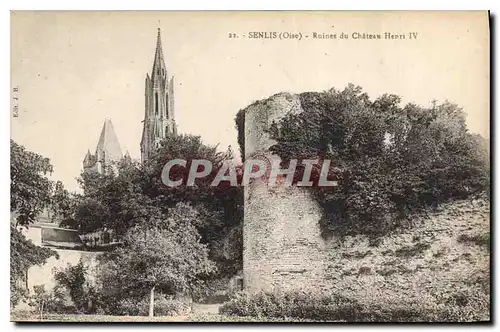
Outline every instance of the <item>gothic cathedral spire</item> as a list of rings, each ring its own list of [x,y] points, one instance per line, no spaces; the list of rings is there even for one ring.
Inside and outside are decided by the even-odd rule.
[[[86,155],[83,164],[84,170],[91,169],[89,170],[94,170],[101,174],[107,174],[107,167],[111,167],[122,159],[122,151],[111,121],[110,119],[105,119],[94,155],[91,154],[89,149]]]
[[[163,55],[160,29],[158,28],[156,47],[151,75],[147,74],[145,81],[145,112],[142,137],[141,142],[141,159],[143,163],[149,158],[154,150],[159,146],[160,142],[168,136],[177,132],[174,115],[173,76],[169,78],[165,64]]]

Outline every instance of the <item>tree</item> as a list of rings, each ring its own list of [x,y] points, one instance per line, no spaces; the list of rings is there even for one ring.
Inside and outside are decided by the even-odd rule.
[[[232,159],[232,154],[217,151],[217,147],[205,145],[199,136],[185,135],[168,136],[153,156],[144,164],[125,159],[116,165],[117,173],[111,170],[104,175],[90,171],[83,171],[80,181],[84,194],[76,208],[75,217],[82,232],[90,232],[106,228],[111,229],[119,236],[124,236],[128,230],[138,225],[149,224],[152,216],[168,216],[171,209],[181,202],[188,202],[198,214],[194,225],[201,236],[201,242],[209,245],[211,258],[224,268],[218,269],[232,274],[242,267],[242,241],[230,241],[232,245],[226,246],[226,255],[217,249],[228,238],[234,239],[235,232],[241,236],[240,227],[243,216],[243,193],[241,188],[224,183],[216,187],[209,186],[223,162]],[[213,168],[210,175],[202,179],[198,179],[194,187],[184,185],[172,188],[165,186],[161,179],[161,172],[166,162],[173,159],[184,159],[188,162],[186,166],[172,169],[171,177],[183,178],[186,182],[190,164],[193,159],[205,159],[211,161]]]
[[[202,238],[202,243],[210,243],[210,258],[217,262],[221,273],[233,274],[242,268],[242,239],[241,226],[243,218],[243,209],[244,203],[242,186],[232,186],[227,182],[222,182],[217,186],[210,185],[224,162],[231,162],[234,157],[230,151],[224,152],[217,152],[217,146],[209,146],[204,144],[199,136],[187,135],[177,135],[165,138],[156,153],[145,166],[145,170],[149,183],[146,189],[148,195],[155,198],[158,206],[165,212],[172,206],[181,202],[188,202],[198,211],[199,217],[196,226]],[[202,159],[210,161],[212,168],[211,173],[202,178],[196,179],[195,186],[185,186],[191,164],[193,159]],[[183,185],[171,188],[164,185],[161,180],[161,172],[166,162],[175,159],[183,159],[187,161],[186,167],[173,167],[169,173],[172,180],[183,179]],[[220,245],[225,243],[230,244],[225,246]]]
[[[34,294],[30,296],[30,298],[29,305],[35,307],[36,309],[39,313],[40,320],[43,320],[43,315],[44,311],[46,308],[47,303],[53,300],[53,294],[47,291],[43,285],[37,285],[35,286],[34,287]]]
[[[467,197],[488,190],[490,181],[488,159],[485,140],[468,132],[465,122],[465,114],[461,108],[448,102],[441,104],[434,103],[427,108],[411,104],[400,107],[400,97],[386,94],[372,101],[360,88],[351,84],[341,91],[333,89],[320,93],[301,93],[299,97],[304,113],[286,115],[280,122],[272,125],[268,133],[278,142],[269,149],[282,158],[285,165],[292,159],[306,159],[331,160],[329,174],[339,182],[338,187],[319,187],[317,182],[310,189],[323,208],[324,214],[321,224],[324,232],[343,235],[366,234],[374,237],[384,234],[404,224],[404,219],[410,211],[435,205],[447,200]],[[243,128],[244,117],[241,110],[236,119],[238,128]],[[313,170],[313,174],[318,174],[321,163]],[[297,174],[303,173],[303,166],[298,166]]]
[[[92,171],[84,171],[79,181],[84,192],[75,209],[74,216],[78,223],[80,230],[85,233],[105,229],[112,229],[120,236],[124,235],[128,229],[146,220],[150,214],[154,214],[158,208],[155,204],[154,199],[146,195],[144,188],[150,181],[139,163],[124,159],[117,166],[118,172],[114,173],[111,169],[105,175]]]
[[[84,265],[81,258],[78,263],[73,266],[69,264],[65,269],[57,271],[54,276],[56,281],[59,286],[65,287],[68,291],[71,298],[78,312],[86,312],[89,308],[88,304],[89,300],[88,296],[89,292],[89,288],[86,280],[87,272],[88,268]]]
[[[59,220],[59,226],[74,229],[78,229],[78,224],[75,218],[75,212],[78,205],[82,198],[79,194],[71,193],[65,189],[63,183],[60,181],[56,181],[53,192],[51,198],[50,210],[52,211],[52,220]]]
[[[195,210],[188,205],[178,204],[175,208],[171,209],[168,215],[152,215],[148,224],[137,225],[129,229],[124,238],[124,246],[110,253],[105,257],[105,261],[100,278],[102,285],[108,284],[107,280],[112,280],[112,287],[106,286],[107,296],[115,299],[131,297],[141,298],[146,290],[149,294],[150,302],[149,316],[153,316],[155,291],[165,294],[175,294],[188,291],[200,276],[208,274],[214,271],[214,264],[209,260],[207,246],[200,242],[200,237],[194,225],[198,216]]]
[[[23,287],[20,283],[22,281],[26,281],[28,269],[34,265],[43,265],[49,257],[54,256],[58,259],[59,255],[54,251],[48,248],[44,248],[34,245],[32,241],[26,239],[24,235],[11,223],[10,232],[10,276],[11,298],[11,305],[15,306],[26,293],[27,287]]]
[[[10,208],[11,212],[17,212],[16,225],[27,225],[35,220],[35,217],[40,214],[49,203],[52,189],[52,182],[45,176],[52,172],[53,168],[48,158],[45,158],[35,153],[28,151],[22,146],[11,140],[11,201]]]
[[[29,267],[44,264],[49,257],[54,256],[59,257],[55,251],[45,248],[38,247],[28,240],[25,237],[18,229],[19,226],[28,227],[50,202],[52,183],[45,175],[53,170],[49,160],[35,153],[28,151],[22,146],[11,140],[11,203],[10,205],[11,213],[16,216],[11,222],[10,229],[10,267],[11,305],[16,305],[25,293],[25,288],[19,285],[20,281],[26,280]]]

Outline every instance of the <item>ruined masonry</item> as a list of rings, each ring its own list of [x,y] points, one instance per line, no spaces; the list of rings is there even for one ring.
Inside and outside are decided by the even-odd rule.
[[[268,187],[264,180],[258,180],[245,187],[245,203],[243,269],[245,291],[256,293],[263,291],[291,291],[312,289],[317,290],[326,286],[325,273],[325,243],[321,236],[319,222],[321,215],[320,207],[305,188],[277,186]],[[257,156],[267,158],[269,163],[280,158],[270,153],[268,148],[275,143],[265,131],[275,122],[292,112],[302,112],[299,96],[280,92],[266,100],[256,102],[245,109],[245,159]]]

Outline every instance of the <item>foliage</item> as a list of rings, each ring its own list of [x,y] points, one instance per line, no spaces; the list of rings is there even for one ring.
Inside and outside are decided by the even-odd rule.
[[[344,297],[331,295],[327,296],[302,292],[285,293],[281,292],[276,292],[272,293],[259,293],[255,295],[250,295],[247,293],[239,293],[229,302],[225,303],[219,310],[221,314],[240,316],[271,317],[276,318],[283,318],[292,317],[301,319],[332,320],[341,320],[351,316],[355,310],[360,310],[356,302]]]
[[[231,295],[240,290],[236,287],[231,285],[233,276],[225,276],[227,277],[216,278],[208,280],[204,280],[200,281],[192,291],[192,298],[196,303],[203,304],[214,304],[221,303],[225,302],[230,299]]]
[[[231,301],[224,304],[220,309],[221,314],[236,316],[248,316],[262,318],[283,318],[292,317],[296,319],[306,319],[324,321],[369,322],[447,322],[480,321],[488,320],[487,308],[481,307],[479,311],[475,307],[459,306],[451,306],[447,304],[435,305],[417,301],[394,302],[391,298],[379,298],[375,300],[362,303],[356,300],[339,295],[329,294],[297,292],[293,293],[276,293],[261,293],[253,295],[241,293],[234,297]]]
[[[43,265],[48,258],[54,255],[59,257],[55,251],[45,248],[41,248],[35,245],[24,236],[18,228],[18,226],[28,227],[50,202],[52,183],[46,176],[53,168],[48,159],[27,150],[22,146],[11,140],[11,198],[10,211],[16,216],[10,225],[10,271],[11,305],[16,305],[26,294],[26,289],[19,284],[26,278],[28,269],[33,265]]]
[[[49,207],[52,212],[52,217],[53,221],[59,221],[59,226],[74,229],[78,229],[78,224],[75,218],[74,214],[80,199],[81,199],[81,195],[75,193],[71,193],[65,189],[61,181],[56,181],[53,192],[51,198],[51,203]]]
[[[42,320],[45,313],[65,313],[72,312],[73,308],[66,306],[65,299],[65,295],[64,290],[57,286],[50,290],[46,290],[44,285],[36,285],[33,292],[28,299],[28,304],[36,310],[39,315],[40,320]]]
[[[48,248],[38,247],[29,240],[11,223],[10,232],[10,275],[11,305],[14,306],[19,303],[19,301],[27,295],[27,290],[21,283],[25,281],[27,276],[27,272],[30,267],[34,265],[43,265],[49,257],[54,256],[58,259],[59,255],[54,251]]]
[[[213,322],[232,323],[245,323],[249,322],[256,323],[262,322],[277,323],[306,323],[317,322],[316,320],[306,319],[302,319],[290,317],[284,318],[263,317],[245,316],[228,316],[224,315],[204,314],[196,314],[192,316],[186,321],[193,322],[202,322],[209,323]]]
[[[289,114],[269,128],[269,135],[278,142],[270,149],[282,158],[284,166],[292,159],[299,159],[298,175],[305,169],[299,162],[304,159],[331,160],[328,179],[337,179],[338,187],[318,187],[317,175],[311,188],[314,195],[323,208],[324,216],[321,225],[325,233],[345,235],[366,234],[374,237],[385,234],[400,226],[409,212],[452,199],[463,198],[489,189],[490,178],[488,144],[482,137],[469,133],[465,124],[465,113],[456,105],[446,102],[439,105],[435,103],[428,109],[412,104],[400,107],[400,97],[386,94],[373,101],[360,88],[351,84],[342,91],[335,90],[319,93],[303,93],[299,95],[303,111],[299,114]],[[242,115],[244,111],[239,112],[237,127],[242,128]],[[313,170],[313,176],[319,174],[321,162]]]
[[[153,200],[143,193],[143,185],[148,182],[147,175],[143,173],[139,165],[132,161],[125,159],[118,166],[120,171],[115,174],[112,168],[104,175],[98,173],[94,171],[84,171],[80,180],[80,184],[84,192],[84,194],[76,208],[75,217],[79,224],[79,229],[84,233],[100,230],[105,228],[112,229],[121,235],[125,234],[128,229],[138,223],[145,222],[149,214],[154,213],[158,208],[153,204]]]
[[[230,152],[225,153],[217,152],[217,147],[204,145],[198,136],[177,135],[167,137],[153,156],[144,164],[125,158],[115,165],[110,165],[109,171],[102,174],[88,170],[84,171],[79,180],[84,194],[79,198],[72,215],[83,233],[106,230],[112,231],[123,245],[103,257],[99,277],[101,287],[96,290],[97,294],[93,301],[104,313],[120,312],[117,302],[136,303],[149,295],[151,290],[158,296],[189,292],[215,277],[217,271],[232,273],[241,268],[242,243],[240,239],[243,202],[242,189],[223,185],[214,188],[210,184],[219,167],[232,156]],[[211,160],[213,167],[212,173],[206,179],[199,179],[194,187],[184,185],[173,188],[166,187],[161,181],[161,174],[164,164],[171,159],[184,159],[189,162],[186,168],[172,168],[171,177],[182,176],[186,181],[190,163],[194,159]]]
[[[177,135],[164,140],[156,155],[152,157],[144,167],[150,181],[146,191],[150,197],[154,197],[162,208],[168,208],[180,202],[188,202],[199,211],[200,217],[197,227],[202,237],[204,242],[211,242],[223,238],[219,235],[228,233],[233,227],[240,225],[243,215],[243,193],[241,188],[231,186],[223,181],[219,186],[210,186],[216,174],[225,161],[230,161],[233,156],[229,153],[217,152],[216,146],[208,146],[203,144],[199,136]],[[207,176],[196,180],[195,186],[186,186],[190,165],[194,159],[202,159],[210,161],[212,165],[212,172]],[[183,178],[183,185],[170,189],[161,183],[161,172],[164,165],[169,161],[174,159],[182,159],[187,160],[186,167],[173,167],[169,173],[172,180]]]
[[[189,306],[185,302],[171,298],[172,297],[167,298],[165,295],[161,294],[155,297],[154,316],[172,316],[185,314],[189,310]],[[138,300],[134,298],[126,298],[119,301],[115,314],[117,315],[144,316],[148,314],[149,299],[147,296]]]
[[[51,293],[46,291],[44,286],[42,285],[36,285],[38,286],[34,286],[34,294],[30,297],[29,301],[29,305],[35,307],[40,316],[40,320],[44,319],[43,318],[43,314],[45,307],[46,303],[50,301],[52,297],[51,298]]]
[[[237,140],[239,145],[240,151],[240,156],[243,162],[245,160],[245,114],[243,111],[239,111],[241,112],[238,112],[235,118],[235,125],[238,135]]]
[[[112,252],[106,254],[103,258],[99,281],[104,302],[122,299],[134,299],[146,297],[153,288],[154,293],[171,295],[188,292],[200,277],[205,276],[214,271],[214,264],[209,260],[207,245],[201,243],[199,235],[194,225],[198,216],[195,210],[188,205],[179,204],[171,210],[168,216],[152,215],[147,225],[138,225],[128,230],[124,238],[124,245]],[[112,307],[106,312],[115,311]]]
[[[486,233],[487,234],[478,234],[472,235],[466,234],[462,234],[458,237],[457,241],[459,242],[468,243],[472,243],[481,246],[483,246],[489,250],[491,247],[491,243],[490,234]]]
[[[90,294],[92,291],[86,281],[87,269],[83,263],[81,259],[77,264],[73,266],[69,264],[65,269],[60,270],[55,273],[54,277],[59,287],[65,287],[68,291],[77,313],[90,311],[89,305]]]
[[[33,222],[36,216],[40,214],[50,201],[52,186],[52,182],[45,176],[53,171],[53,167],[50,163],[49,159],[35,153],[28,151],[22,146],[12,140],[10,141],[11,149],[11,153],[10,157],[11,163],[11,196],[10,211],[16,213],[16,225],[27,225]]]
[[[241,232],[241,221],[243,217],[243,193],[240,187],[232,187],[223,183],[217,187],[211,187],[210,183],[223,162],[232,158],[232,154],[217,152],[216,147],[204,145],[199,136],[177,135],[166,138],[156,153],[144,165],[126,158],[116,165],[117,173],[111,167],[105,176],[92,171],[84,171],[79,181],[84,193],[75,209],[74,216],[78,222],[80,230],[85,233],[105,229],[111,229],[119,236],[124,236],[128,230],[136,226],[150,224],[152,219],[159,220],[169,216],[176,205],[181,202],[188,202],[197,212],[197,218],[192,222],[201,236],[201,242],[209,245],[211,258],[221,267],[220,271],[231,273],[241,268],[242,243],[236,235]],[[213,165],[212,173],[206,178],[197,180],[194,187],[182,185],[174,188],[166,187],[161,180],[161,172],[166,162],[173,159],[184,159],[188,161],[187,167],[173,168],[170,173],[172,178],[178,176],[187,179],[187,171],[193,158],[210,160]]]

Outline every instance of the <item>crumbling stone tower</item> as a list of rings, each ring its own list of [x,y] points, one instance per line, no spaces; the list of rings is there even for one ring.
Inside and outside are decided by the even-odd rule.
[[[321,217],[321,210],[306,188],[301,187],[278,185],[269,187],[266,180],[262,179],[250,183],[245,189],[243,272],[245,290],[251,293],[257,293],[263,291],[291,291],[323,288],[325,284],[325,244],[320,231],[319,221]],[[245,142],[245,160],[257,155],[266,158],[271,162],[279,157],[270,153],[268,148],[275,143],[266,132],[273,122],[279,123],[280,119],[291,112],[302,112],[299,96],[280,92],[266,100],[256,102],[243,110],[245,118],[244,132]]]

